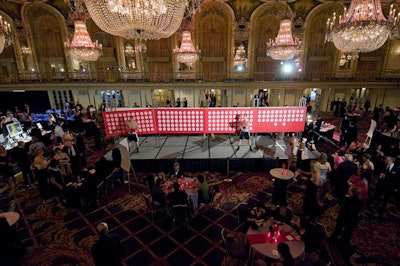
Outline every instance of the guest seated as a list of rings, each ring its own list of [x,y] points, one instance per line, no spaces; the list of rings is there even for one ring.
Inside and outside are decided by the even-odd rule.
[[[286,243],[282,242],[277,245],[277,250],[279,254],[280,258],[277,262],[272,262],[270,258],[259,259],[255,261],[254,260],[254,265],[257,266],[265,266],[269,265],[276,266],[292,266],[296,265],[295,261],[290,251],[290,248]]]
[[[154,178],[153,173],[152,175],[151,173],[147,175],[143,180],[146,186],[147,185],[149,189],[149,192],[151,192],[153,187],[155,184],[154,179],[155,181],[155,176]]]
[[[155,184],[152,188],[151,192],[153,203],[154,204],[157,206],[166,206],[166,195],[160,186],[161,185],[161,181],[162,180],[158,179]]]
[[[165,183],[167,181],[166,176],[162,168],[160,168],[157,173],[154,177],[154,184],[158,181],[156,180],[161,180],[161,184]]]
[[[180,191],[180,187],[179,183],[175,182],[173,185],[174,191],[170,193],[168,195],[170,203],[173,207],[173,205],[187,204],[188,202],[187,197],[188,199],[188,197],[185,191],[181,190]]]
[[[211,199],[210,197],[209,190],[209,186],[206,181],[203,175],[198,175],[197,180],[198,180],[200,184],[198,188],[199,200],[200,203],[209,203]]]
[[[273,211],[273,215],[272,213],[274,219],[280,221],[285,222],[289,224],[292,220],[293,214],[291,209],[289,208],[282,208],[278,207]]]
[[[184,172],[180,169],[180,164],[176,162],[173,166],[174,170],[172,174],[171,175],[171,179],[175,178],[176,179],[181,178],[179,177],[184,176]]]
[[[248,224],[248,226],[251,226],[252,228],[256,228],[266,220],[267,218],[265,206],[266,205],[262,202],[258,202],[256,206],[250,210],[247,220]]]
[[[312,223],[306,219],[304,218],[295,217],[292,221],[291,224],[297,231],[301,238],[305,243],[305,252],[307,253],[313,251],[313,247],[314,237],[312,229]]]
[[[277,266],[294,266],[295,264],[294,258],[290,252],[290,250],[289,246],[285,243],[284,244],[283,242],[278,244],[277,249],[280,256],[279,261],[274,265]]]

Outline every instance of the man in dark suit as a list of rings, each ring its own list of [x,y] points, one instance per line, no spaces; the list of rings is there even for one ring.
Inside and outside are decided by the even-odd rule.
[[[122,265],[123,255],[123,249],[121,244],[120,239],[118,234],[108,234],[108,226],[106,222],[102,222],[97,226],[97,230],[100,236],[91,249],[93,257],[94,262],[96,266],[115,266]]]
[[[342,202],[338,216],[336,220],[336,226],[331,236],[330,240],[336,241],[340,238],[342,244],[348,246],[350,241],[351,236],[358,223],[358,215],[362,207],[362,202],[360,199],[360,189],[355,186],[350,186]]]
[[[315,131],[319,133],[320,133],[320,131],[322,124],[323,121],[321,116],[319,114],[315,123]]]
[[[382,216],[384,212],[389,201],[394,193],[396,193],[396,200],[398,201],[399,186],[400,180],[400,168],[394,164],[396,160],[392,157],[388,156],[385,159],[385,164],[386,166],[383,171],[379,176],[377,185],[376,190],[376,195],[378,210],[379,215]]]
[[[184,176],[184,172],[180,169],[180,164],[176,162],[173,166],[174,170],[171,176],[171,178],[181,178],[179,177]]]
[[[339,165],[335,172],[333,176],[333,180],[332,181],[335,187],[335,191],[336,195],[335,195],[338,199],[340,203],[346,195],[348,187],[348,181],[350,177],[354,174],[356,174],[358,169],[356,164],[353,161],[353,156],[350,154],[346,154],[344,157],[344,162]]]

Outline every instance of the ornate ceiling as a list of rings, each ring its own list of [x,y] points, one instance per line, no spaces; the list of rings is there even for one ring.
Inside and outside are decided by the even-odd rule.
[[[192,18],[193,39],[195,46],[201,49],[201,58],[192,71],[188,71],[174,59],[173,49],[180,44],[181,31],[166,39],[145,42],[147,49],[146,53],[137,53],[134,57],[124,54],[125,45],[131,44],[138,48],[139,42],[109,35],[101,31],[90,19],[87,23],[89,32],[93,40],[98,39],[103,45],[103,54],[99,60],[88,65],[92,78],[105,81],[113,81],[143,79],[153,81],[169,81],[177,79],[200,79],[204,81],[212,81],[244,79],[257,81],[274,80],[285,78],[292,78],[300,81],[327,80],[357,80],[400,79],[400,45],[398,40],[388,40],[382,48],[367,54],[362,54],[359,60],[344,61],[340,52],[330,43],[325,43],[326,20],[335,11],[339,12],[350,1],[324,1],[304,0],[294,1],[222,0],[218,1],[204,0],[200,9]],[[68,18],[69,0],[36,0],[27,1],[9,0],[0,2],[0,13],[6,20],[10,20],[13,30],[14,44],[6,49],[0,56],[0,81],[5,82],[20,81],[27,79],[51,80],[56,79],[82,79],[82,66],[70,59],[64,48],[64,42],[71,39],[73,32],[73,24]],[[290,75],[281,75],[281,63],[266,56],[267,40],[275,38],[278,31],[281,16],[289,11],[293,14],[293,33],[302,40],[302,51],[295,63],[297,72]],[[235,70],[233,60],[236,48],[243,43],[247,53],[247,65],[243,72]],[[387,15],[391,1],[382,1],[383,13]],[[30,48],[30,53],[22,53],[22,47]]]

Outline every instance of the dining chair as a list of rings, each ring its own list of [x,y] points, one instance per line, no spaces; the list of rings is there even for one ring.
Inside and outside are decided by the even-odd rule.
[[[121,182],[119,178],[119,171],[113,171],[110,175],[106,177],[106,186],[108,191],[111,187],[112,192],[114,192],[114,184],[117,183],[121,184]]]
[[[97,192],[97,196],[96,199],[97,203],[97,207],[100,207],[100,203],[99,199],[104,196],[107,200],[108,202],[108,194],[107,190],[106,181],[103,181],[99,183],[96,188]]]
[[[208,192],[209,196],[209,200],[205,200],[202,196],[200,192],[199,194],[199,198],[198,199],[199,203],[202,203],[207,205],[211,207],[213,206],[214,202],[214,200],[216,192],[213,190],[209,189]]]
[[[221,231],[221,236],[223,240],[225,247],[227,253],[229,257],[236,259],[238,259],[244,262],[246,261],[249,255],[248,252],[248,248],[245,242],[239,240],[234,236],[236,235],[229,236],[227,231],[223,228]]]
[[[150,213],[151,213],[152,223],[154,222],[154,215],[155,213],[166,212],[166,210],[164,206],[157,206],[152,203],[151,195],[144,193],[142,193],[142,196],[145,202],[147,208]]]
[[[238,230],[241,232],[245,233],[246,229],[247,231],[246,224],[249,213],[249,207],[247,202],[242,202],[237,206],[236,211],[238,222]]]
[[[175,227],[175,222],[184,220],[186,221],[187,229],[189,226],[189,218],[188,213],[189,209],[187,204],[181,204],[177,205],[173,205],[172,208],[172,216],[173,218],[172,231]]]
[[[314,234],[310,242],[309,240],[309,246],[310,250],[319,251],[320,251],[323,243],[327,235],[327,231],[325,226],[323,224],[316,222],[318,223],[312,223],[310,224],[310,228],[309,230]]]

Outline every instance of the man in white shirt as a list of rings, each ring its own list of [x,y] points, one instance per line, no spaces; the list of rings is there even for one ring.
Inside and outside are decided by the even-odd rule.
[[[65,133],[63,129],[59,123],[56,123],[56,125],[54,129],[54,135],[56,138],[58,144],[62,144],[62,138],[64,134]]]

